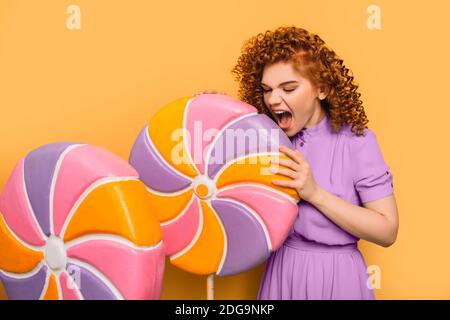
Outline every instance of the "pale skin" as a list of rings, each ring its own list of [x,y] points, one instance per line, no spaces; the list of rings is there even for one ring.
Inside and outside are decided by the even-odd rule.
[[[300,151],[281,146],[280,152],[286,155],[289,159],[272,159],[272,172],[289,177],[289,180],[273,180],[272,184],[295,189],[300,197],[313,205],[328,218],[343,229],[357,237],[384,247],[389,247],[396,241],[399,225],[398,210],[394,194],[375,201],[363,203],[363,207],[348,202],[343,199],[332,194],[317,184],[307,161]],[[261,83],[264,94],[264,102],[270,111],[289,111],[292,115],[292,120],[289,125],[282,128],[290,138],[300,130],[317,124],[325,117],[325,113],[319,101],[326,98],[326,89],[314,87],[311,82],[294,69],[292,64],[288,62],[279,62],[274,64],[265,66]],[[205,91],[196,94],[207,93],[218,93],[215,91]]]

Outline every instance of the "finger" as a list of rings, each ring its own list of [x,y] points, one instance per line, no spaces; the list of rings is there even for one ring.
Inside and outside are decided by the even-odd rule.
[[[213,94],[217,92],[213,90],[204,90],[202,91],[198,91],[193,95],[199,96],[197,95],[209,94]]]
[[[276,165],[280,165],[291,169],[295,171],[299,171],[300,167],[298,164],[290,159],[276,158],[271,158],[271,163]]]
[[[278,174],[289,177],[293,179],[297,178],[296,177],[296,172],[292,170],[288,169],[286,169],[279,167],[280,168],[271,167],[270,170],[270,172],[274,174]]]
[[[300,164],[305,160],[302,154],[296,150],[291,149],[285,146],[280,146],[279,148],[280,152],[284,153],[286,155],[296,162],[298,164]]]
[[[272,180],[272,184],[283,187],[286,187],[296,189],[295,184],[295,182],[291,180]]]
[[[203,90],[205,91],[200,91],[193,94],[195,96],[201,95],[204,94],[218,94],[227,95],[225,91],[218,92],[217,90]]]

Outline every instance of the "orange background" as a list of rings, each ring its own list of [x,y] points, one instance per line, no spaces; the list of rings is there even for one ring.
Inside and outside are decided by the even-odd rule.
[[[243,41],[256,34],[283,25],[295,25],[319,34],[344,60],[353,71],[360,88],[371,127],[376,133],[386,161],[390,165],[400,214],[400,229],[397,242],[387,249],[362,241],[360,246],[368,265],[378,265],[381,269],[381,289],[374,290],[378,299],[450,299],[449,209],[445,207],[447,183],[450,179],[447,124],[450,113],[447,98],[450,52],[447,39],[450,5],[449,1],[397,1],[377,0],[374,4],[380,5],[382,30],[368,30],[366,8],[374,2],[365,0],[271,1],[262,0],[240,1],[108,1],[104,0],[44,1],[0,0],[0,190],[4,186],[16,162],[28,152],[44,144],[64,140],[89,143],[105,147],[126,159],[137,134],[159,107],[177,98],[205,89],[225,90],[229,95],[236,96],[237,88],[230,71],[238,58]],[[206,299],[206,277],[193,275],[174,268],[167,262],[162,299]],[[263,269],[262,265],[255,269],[236,276],[215,279],[216,299],[255,299]],[[72,3],[81,8],[81,30],[69,30],[66,26],[67,8]]]

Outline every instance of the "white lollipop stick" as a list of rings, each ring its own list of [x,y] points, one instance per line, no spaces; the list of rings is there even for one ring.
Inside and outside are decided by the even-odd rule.
[[[207,300],[214,300],[214,274],[212,274],[207,277]]]

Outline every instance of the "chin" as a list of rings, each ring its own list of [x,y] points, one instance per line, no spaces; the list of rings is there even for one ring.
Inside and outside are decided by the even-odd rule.
[[[295,132],[291,129],[287,129],[289,130],[283,130],[286,135],[290,138],[294,136],[296,133],[297,132]]]

